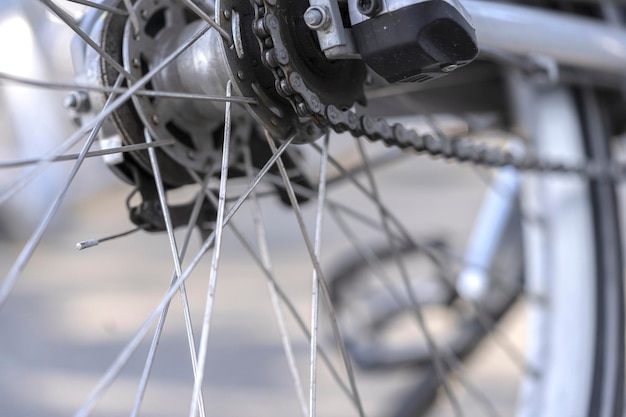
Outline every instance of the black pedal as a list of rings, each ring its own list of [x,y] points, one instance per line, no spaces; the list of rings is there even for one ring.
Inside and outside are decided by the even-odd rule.
[[[366,19],[352,26],[358,49],[364,61],[377,73],[390,82],[424,82],[444,75],[471,62],[478,54],[477,42],[474,28],[455,6],[444,0],[427,0],[391,11],[384,11],[382,0],[357,0],[358,10]]]

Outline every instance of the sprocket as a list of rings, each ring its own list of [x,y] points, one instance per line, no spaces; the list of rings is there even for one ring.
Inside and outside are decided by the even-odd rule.
[[[323,118],[317,118],[309,112],[299,110],[302,102],[288,84],[281,81],[293,73],[299,75],[304,85],[326,105],[334,105],[342,109],[351,108],[356,102],[363,103],[366,68],[361,60],[328,60],[320,49],[315,33],[307,28],[303,16],[307,6],[306,2],[296,2],[288,0],[273,0],[274,19],[271,28],[257,23],[264,21],[266,7],[262,0],[219,0],[216,5],[220,25],[233,34],[233,46],[226,45],[225,50],[233,78],[244,95],[258,98],[259,104],[250,108],[257,119],[274,138],[282,139],[296,133],[296,142],[311,142],[320,137],[327,125]],[[273,31],[279,31],[279,36],[271,36]]]

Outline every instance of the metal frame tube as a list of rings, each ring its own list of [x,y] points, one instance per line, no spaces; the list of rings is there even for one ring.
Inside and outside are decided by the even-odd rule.
[[[478,42],[481,48],[490,48],[510,52],[515,54],[552,57],[558,63],[585,69],[611,73],[623,73],[626,68],[626,30],[593,19],[526,6],[498,3],[489,1],[471,0],[463,0],[462,3],[471,16],[473,25],[476,29]]]

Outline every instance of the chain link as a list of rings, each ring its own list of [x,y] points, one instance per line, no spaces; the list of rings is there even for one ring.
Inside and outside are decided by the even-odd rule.
[[[342,110],[332,104],[323,103],[317,94],[309,89],[302,77],[290,64],[290,56],[281,35],[279,19],[275,16],[278,0],[250,0],[255,12],[254,32],[260,45],[263,64],[274,73],[276,88],[279,94],[290,102],[298,116],[311,119],[321,127],[329,127],[338,133],[349,132],[356,137],[364,137],[373,142],[382,142],[387,145],[415,151],[444,159],[490,167],[512,166],[519,170],[547,173],[575,174],[594,179],[620,181],[626,177],[626,166],[615,161],[601,165],[589,160],[578,163],[574,163],[543,159],[528,153],[524,154],[490,146],[464,138],[453,138],[443,135],[420,134],[398,123],[392,125],[387,120],[358,114],[352,110]]]

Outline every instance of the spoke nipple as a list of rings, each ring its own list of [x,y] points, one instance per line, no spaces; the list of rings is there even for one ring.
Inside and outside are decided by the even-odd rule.
[[[77,243],[76,245],[76,249],[80,251],[81,250],[87,249],[93,247],[98,246],[100,242],[98,240],[94,239],[90,239]]]
[[[76,244],[76,249],[80,251],[86,249],[97,246],[101,243],[120,238],[135,233],[148,225],[142,224],[142,225],[128,231],[117,234],[110,236],[98,239],[90,239],[80,242]]]

